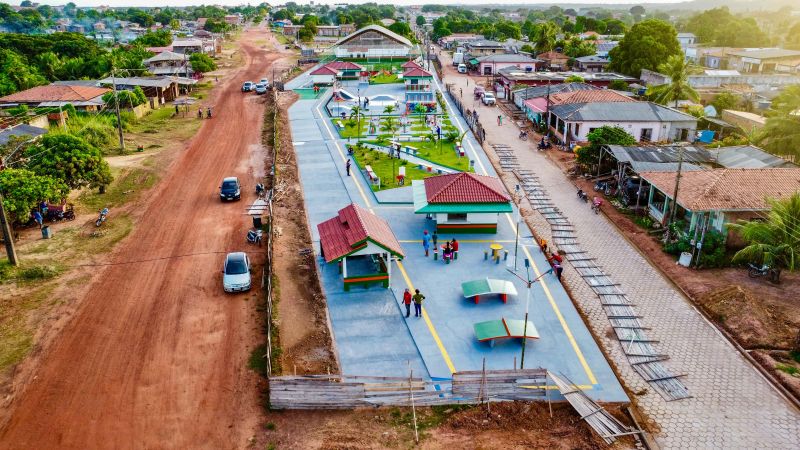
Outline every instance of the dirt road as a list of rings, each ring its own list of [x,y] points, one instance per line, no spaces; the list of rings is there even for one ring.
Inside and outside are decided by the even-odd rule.
[[[245,31],[241,40],[246,62],[244,67],[230,75],[205,102],[213,105],[214,118],[206,121],[187,147],[177,156],[144,205],[144,213],[132,234],[116,249],[107,266],[101,268],[73,320],[53,342],[25,391],[12,403],[13,415],[0,433],[0,448],[242,448],[262,417],[256,390],[256,377],[246,366],[249,353],[259,338],[253,294],[225,295],[221,287],[221,268],[225,252],[247,249],[256,265],[254,273],[258,287],[263,257],[256,247],[246,245],[244,235],[251,223],[244,209],[254,198],[254,178],[263,174],[264,152],[259,143],[264,107],[259,96],[239,93],[242,81],[259,79],[267,74],[271,62],[284,55],[264,51],[254,41],[265,38],[264,30]],[[218,187],[223,177],[235,175],[243,181],[243,201],[224,205],[219,201]]]

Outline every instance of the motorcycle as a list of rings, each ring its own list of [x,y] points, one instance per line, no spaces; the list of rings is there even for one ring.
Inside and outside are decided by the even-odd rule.
[[[519,135],[519,139],[525,141],[529,140],[528,139],[528,132],[524,131],[521,131]]]
[[[51,206],[47,212],[46,219],[52,222],[59,222],[63,220],[71,221],[75,219],[75,215],[72,204],[66,206],[60,207]]]
[[[261,245],[262,240],[263,236],[263,231],[260,229],[254,229],[248,231],[246,238],[248,243]]]
[[[780,272],[776,269],[772,269],[769,265],[765,264],[760,267],[751,263],[748,263],[748,276],[751,278],[766,277],[770,282],[774,283],[778,283],[779,281]]]
[[[585,193],[582,189],[578,189],[577,194],[578,198],[584,201],[584,202],[588,202],[588,194]]]
[[[103,208],[100,212],[98,219],[95,222],[95,227],[99,227],[106,221],[109,210],[108,208]]]
[[[537,146],[537,149],[540,150],[544,150],[552,148],[552,146],[551,142],[542,140]]]
[[[603,202],[603,200],[597,197],[594,197],[591,207],[595,214],[599,214],[600,207],[602,206]]]
[[[258,198],[263,198],[265,194],[265,188],[263,184],[261,183],[257,183],[255,189],[256,193]]]

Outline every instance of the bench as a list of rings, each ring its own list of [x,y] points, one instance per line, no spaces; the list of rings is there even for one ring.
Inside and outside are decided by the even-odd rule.
[[[365,165],[365,170],[366,174],[370,181],[374,183],[378,180],[378,178],[374,172],[370,165]]]
[[[344,129],[345,127],[345,126],[340,119],[336,121],[337,126],[341,129]]]
[[[507,304],[507,295],[518,295],[517,291],[513,283],[509,281],[496,279],[485,278],[483,279],[473,280],[462,283],[462,291],[465,298],[473,298],[475,303],[478,304],[481,296],[490,294],[499,295],[501,300]]]
[[[489,342],[490,346],[494,348],[495,340],[509,338],[518,338],[539,339],[538,333],[532,322],[527,321],[527,330],[525,330],[525,321],[521,320],[507,319],[503,318],[498,320],[475,323],[474,328],[476,337],[479,342]]]

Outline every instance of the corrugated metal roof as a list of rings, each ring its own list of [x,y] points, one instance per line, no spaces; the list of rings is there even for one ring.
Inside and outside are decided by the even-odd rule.
[[[518,97],[521,96],[526,99],[532,98],[543,97],[547,96],[548,92],[552,95],[561,92],[570,92],[580,90],[600,90],[598,87],[584,83],[571,82],[573,83],[564,83],[531,87],[513,91],[513,94]]]
[[[633,171],[637,173],[646,172],[677,172],[679,163],[675,162],[659,162],[637,161],[631,161],[630,164]],[[690,163],[684,163],[680,166],[682,171],[687,171],[704,170],[704,167]]]
[[[334,46],[338,46],[344,44],[351,39],[367,31],[374,31],[384,35],[408,47],[412,47],[413,45],[408,39],[388,29],[378,25],[368,25],[341,39],[334,44]]]
[[[620,162],[631,163],[635,162],[658,163],[677,163],[680,159],[680,151],[681,147],[675,146],[653,146],[651,147],[610,145],[605,148],[611,152],[616,160]],[[705,149],[701,147],[689,146],[683,146],[683,161],[691,163],[711,163],[715,161],[715,156]]]
[[[723,147],[708,150],[716,156],[716,162],[720,165],[727,168],[761,168],[784,167],[797,167],[790,162],[773,155],[765,152],[758,147],[748,145]]]
[[[543,62],[542,60],[533,58],[527,55],[523,54],[494,54],[496,55],[491,55],[483,56],[476,59],[481,63],[529,63],[531,64],[539,62]]]
[[[650,102],[632,102],[621,104],[617,102],[595,102],[553,106],[550,111],[563,120],[570,121],[601,121],[634,122],[652,121],[665,122],[697,122],[696,117]]]
[[[0,131],[0,145],[6,145],[12,136],[22,136],[37,137],[45,134],[49,131],[46,129],[37,127],[26,124],[19,124],[9,128]]]

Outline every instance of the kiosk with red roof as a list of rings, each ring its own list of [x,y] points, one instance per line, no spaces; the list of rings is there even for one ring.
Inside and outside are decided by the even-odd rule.
[[[397,239],[386,221],[356,204],[351,204],[338,211],[337,216],[318,224],[322,257],[327,263],[338,262],[344,281],[344,288],[347,292],[353,285],[368,285],[372,283],[379,283],[388,288],[390,283],[392,257],[403,259],[404,254]]]

